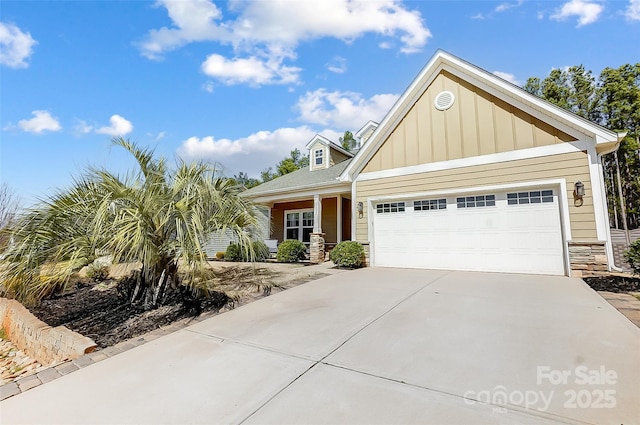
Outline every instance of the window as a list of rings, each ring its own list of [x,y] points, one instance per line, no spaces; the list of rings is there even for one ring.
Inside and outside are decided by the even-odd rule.
[[[391,213],[404,212],[405,210],[405,203],[403,202],[395,202],[391,203],[384,203],[376,204],[376,212],[379,213]]]
[[[553,202],[553,190],[543,190],[541,191],[535,191],[512,193],[507,193],[507,201],[508,205],[535,204],[544,203],[548,203]]]
[[[477,196],[460,197],[456,198],[457,206],[459,208],[467,208],[484,207],[495,206],[495,195],[479,195]]]
[[[290,239],[296,239],[306,243],[310,243],[310,235],[313,231],[314,223],[314,215],[313,210],[307,210],[305,211],[287,211],[285,214],[285,240]]]
[[[430,200],[426,200],[414,201],[414,211],[420,211],[437,210],[446,209],[447,205],[446,204],[446,199],[434,199]]]
[[[319,149],[314,151],[315,165],[322,165],[323,163],[323,157],[324,151],[323,149]]]

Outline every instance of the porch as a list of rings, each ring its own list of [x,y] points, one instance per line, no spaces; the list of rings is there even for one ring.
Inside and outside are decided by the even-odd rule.
[[[316,263],[323,259],[325,250],[329,251],[337,244],[345,240],[351,240],[351,223],[352,209],[350,192],[327,195],[314,194],[312,198],[280,201],[267,204],[270,212],[270,240],[276,240],[278,244],[285,240],[299,240],[309,247],[311,260]]]

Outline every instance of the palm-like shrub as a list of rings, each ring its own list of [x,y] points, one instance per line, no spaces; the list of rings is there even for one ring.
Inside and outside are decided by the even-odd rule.
[[[126,149],[136,160],[138,169],[122,178],[105,170],[91,169],[68,190],[54,194],[22,217],[12,229],[13,243],[6,252],[0,265],[0,292],[28,303],[37,303],[40,299],[53,291],[64,288],[73,272],[95,258],[96,250],[110,254],[115,262],[141,262],[142,268],[131,296],[131,302],[141,302],[148,308],[157,306],[167,288],[182,285],[194,287],[202,280],[194,278],[201,274],[207,263],[204,244],[214,231],[230,229],[241,245],[251,250],[250,240],[244,229],[256,223],[251,204],[239,196],[241,187],[216,176],[213,167],[200,162],[190,163],[179,162],[175,169],[170,169],[163,158],[154,158],[153,151],[145,150],[119,137],[113,143]]]

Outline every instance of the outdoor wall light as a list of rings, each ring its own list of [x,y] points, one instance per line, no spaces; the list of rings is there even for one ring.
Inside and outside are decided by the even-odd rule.
[[[581,181],[577,181],[574,186],[574,205],[578,206],[582,206],[583,202],[583,198],[585,194],[585,190],[584,185]]]
[[[363,202],[358,202],[357,205],[357,210],[359,218],[362,218],[363,216]]]

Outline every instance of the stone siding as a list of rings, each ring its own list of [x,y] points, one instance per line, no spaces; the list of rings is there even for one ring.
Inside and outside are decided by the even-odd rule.
[[[310,238],[310,255],[309,262],[312,264],[319,264],[325,262],[325,244],[324,233],[311,233]]]
[[[607,274],[609,270],[608,261],[604,242],[569,242],[569,252],[571,271],[572,277],[582,277]]]
[[[0,298],[0,325],[10,340],[21,350],[39,362],[46,365],[78,358],[95,350],[97,347],[94,341],[62,326],[52,327],[38,319],[17,301],[4,298]]]

